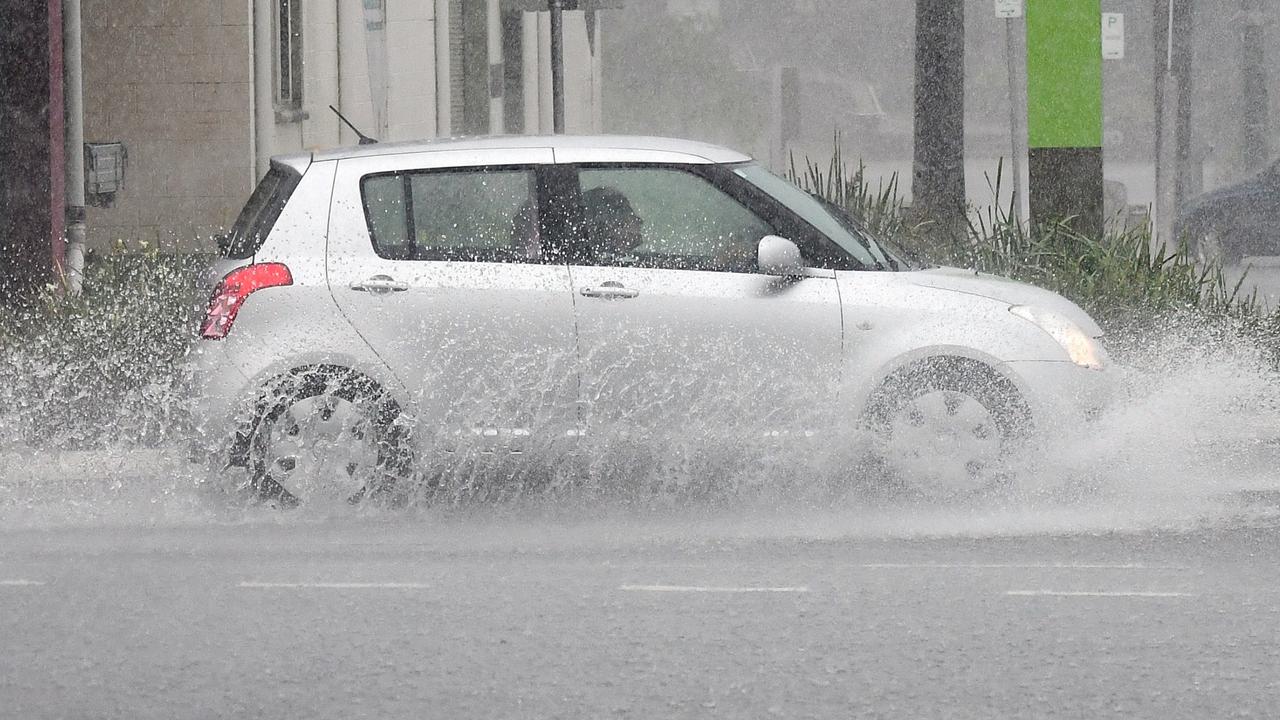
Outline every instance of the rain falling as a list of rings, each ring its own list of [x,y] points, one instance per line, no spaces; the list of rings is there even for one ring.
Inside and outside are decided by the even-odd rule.
[[[1272,717],[1280,705],[1280,230],[1280,6],[1273,0],[854,0],[164,0],[0,0],[0,717]]]

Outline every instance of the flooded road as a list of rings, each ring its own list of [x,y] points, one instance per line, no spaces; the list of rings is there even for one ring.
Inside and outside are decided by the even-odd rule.
[[[232,502],[193,471],[177,449],[0,453],[0,718],[347,717],[1182,717],[1268,716],[1280,702],[1280,444],[1269,440],[1267,415],[1232,417],[1197,387],[1230,388],[1232,371],[1203,368],[1101,420],[1089,435],[1040,446],[1019,461],[1016,487],[1002,497],[956,506],[884,502],[852,494],[782,498],[657,496],[638,507],[601,499],[531,499],[400,509],[370,507],[281,511]],[[1169,419],[1191,403],[1211,411],[1198,423],[1186,415],[1155,433],[1154,418]]]
[[[1009,491],[960,505],[906,503],[866,496],[823,480],[851,472],[818,453],[763,469],[701,456],[693,474],[649,495],[514,498],[410,507],[276,510],[229,497],[209,475],[188,465],[182,442],[63,450],[0,444],[0,718],[346,717],[1187,717],[1269,716],[1280,700],[1280,426],[1275,376],[1250,348],[1207,347],[1193,334],[1163,332],[1128,349],[1114,404],[1084,427],[1051,427],[1008,461]],[[623,467],[620,484],[653,480]],[[34,415],[13,415],[0,424],[20,428]]]
[[[1263,717],[1280,705],[1280,523],[1187,532],[925,538],[824,537],[756,519],[534,520],[487,516],[429,522],[365,519],[151,528],[37,530],[5,533],[0,548],[2,717],[762,717]]]

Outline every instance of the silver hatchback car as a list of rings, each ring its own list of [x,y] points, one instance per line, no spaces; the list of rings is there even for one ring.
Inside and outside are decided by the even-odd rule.
[[[1040,288],[957,269],[909,267],[847,217],[735,151],[695,142],[637,137],[508,137],[376,145],[276,158],[229,235],[194,357],[195,416],[202,426],[199,454],[255,497],[280,504],[361,501],[434,476],[455,459],[479,454],[551,461],[623,442],[645,444],[676,433],[687,442],[821,437],[825,446],[853,446],[861,436],[898,486],[932,497],[954,497],[988,488],[1000,457],[1034,430],[1085,417],[1105,402],[1108,371],[1097,323],[1070,301]]]

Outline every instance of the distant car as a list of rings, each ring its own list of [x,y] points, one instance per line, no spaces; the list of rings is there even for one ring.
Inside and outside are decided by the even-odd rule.
[[[738,152],[694,142],[636,137],[513,137],[379,145],[276,158],[229,235],[194,357],[195,417],[205,430],[199,456],[241,474],[246,492],[271,503],[356,502],[383,493],[401,493],[428,469],[471,454],[565,457],[608,443],[678,436],[692,442],[735,436],[747,447],[804,437],[830,448],[853,447],[855,433],[873,439],[869,452],[894,488],[941,499],[981,492],[997,482],[997,460],[1033,430],[1084,417],[1104,403],[1108,375],[1099,326],[1075,304],[1047,290],[958,269],[911,270],[847,218]]]
[[[1175,236],[1187,244],[1189,250],[1201,260],[1219,260],[1228,265],[1239,264],[1245,257],[1280,256],[1280,159],[1261,173],[1244,181],[1206,193],[1194,199],[1180,215],[1175,224]]]

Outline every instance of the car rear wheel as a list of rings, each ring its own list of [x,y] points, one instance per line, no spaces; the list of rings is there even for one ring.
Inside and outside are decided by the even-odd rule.
[[[931,501],[956,501],[979,496],[1004,487],[1008,479],[1001,466],[1004,458],[1026,436],[1031,416],[1011,383],[979,363],[963,360],[952,364],[922,366],[894,376],[879,392],[866,413],[872,441],[871,466],[879,487],[900,495]]]
[[[407,475],[407,449],[398,407],[374,383],[352,373],[315,370],[292,378],[279,389],[278,398],[260,417],[250,442],[251,489],[259,499],[285,507],[353,505],[378,497],[390,497]]]

